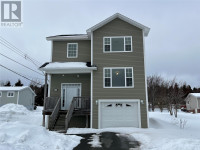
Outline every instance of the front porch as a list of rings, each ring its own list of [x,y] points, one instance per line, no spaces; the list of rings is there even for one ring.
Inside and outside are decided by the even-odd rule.
[[[45,103],[43,113],[44,116],[47,115],[48,121],[48,129],[51,130],[55,130],[63,132],[67,131],[68,128],[71,120],[74,117],[85,117],[85,127],[89,127],[90,109],[90,98],[88,97],[73,97],[70,106],[68,110],[61,110],[61,100],[60,98],[52,97],[48,97],[45,99]],[[84,124],[83,121],[82,124]]]
[[[66,131],[70,124],[70,121],[72,125],[73,119],[79,117],[75,123],[80,122],[85,122],[85,127],[89,127],[90,111],[90,107],[91,87],[92,74],[93,70],[97,70],[97,66],[91,66],[91,62],[52,62],[50,63],[46,63],[40,67],[40,71],[41,70],[45,72],[45,86],[44,95],[45,102],[44,100],[43,120],[43,124],[45,127],[45,118],[48,118],[48,128],[51,130],[55,130],[55,126],[59,124],[63,128],[61,129]],[[48,96],[46,99],[47,87],[47,79],[49,76],[48,89]],[[85,118],[85,121],[81,121],[80,117]],[[77,127],[75,124],[73,127]]]

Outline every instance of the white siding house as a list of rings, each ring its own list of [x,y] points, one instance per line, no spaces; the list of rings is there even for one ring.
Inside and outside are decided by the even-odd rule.
[[[18,104],[23,105],[27,108],[27,109],[32,110],[34,109],[35,99],[36,94],[33,91],[30,87],[26,86],[22,86],[20,87],[0,87],[0,106],[10,103]]]
[[[188,111],[196,113],[199,112],[200,114],[200,93],[192,93],[188,94],[188,95],[185,100],[186,102],[186,107]]]

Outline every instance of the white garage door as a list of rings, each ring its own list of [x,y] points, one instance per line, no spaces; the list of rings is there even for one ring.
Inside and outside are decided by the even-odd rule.
[[[139,111],[139,102],[137,101],[126,101],[128,102],[121,100],[123,101],[114,101],[108,102],[104,100],[103,102],[100,102],[100,124],[100,128],[117,127],[140,127],[139,122],[140,124]]]

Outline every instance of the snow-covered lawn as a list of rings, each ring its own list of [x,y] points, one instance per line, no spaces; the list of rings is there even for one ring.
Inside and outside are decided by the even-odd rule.
[[[117,132],[119,132],[123,134],[128,134],[132,135],[135,139],[141,143],[141,149],[144,150],[196,150],[200,150],[200,114],[193,114],[181,112],[178,113],[178,118],[174,118],[174,116],[170,116],[168,112],[164,112],[162,113],[158,111],[156,112],[150,112],[149,115],[150,121],[149,119],[150,126],[148,129],[128,128],[118,128],[96,129],[79,129],[73,128],[69,129],[67,133],[71,134],[74,133],[98,133],[106,131]],[[185,123],[180,124],[180,120]],[[181,124],[181,129],[180,127]]]
[[[8,104],[1,107],[0,108],[0,150],[57,150],[55,149],[64,150],[70,150],[72,149],[80,143],[81,137],[73,135],[66,135],[46,130],[45,128],[41,126],[42,122],[42,107],[38,107],[37,110],[31,111],[27,110],[24,106],[12,104]]]
[[[71,150],[80,143],[81,137],[73,135],[66,135],[54,132],[49,131],[41,126],[42,120],[42,107],[38,107],[37,110],[31,111],[22,106],[13,104],[8,104],[0,107],[0,150],[57,150],[55,149],[64,150]],[[200,114],[193,114],[181,112],[178,113],[178,118],[176,119],[167,112],[160,113],[162,112],[157,111],[157,112],[149,112],[150,122],[150,128],[146,129],[130,128],[118,128],[96,129],[90,129],[70,128],[67,133],[69,134],[84,133],[100,133],[105,131],[118,132],[122,134],[129,134],[141,143],[141,149],[144,150],[200,150]],[[93,137],[93,139],[90,144],[93,146],[98,145],[100,148],[101,144],[98,135]],[[180,120],[187,123],[182,124],[180,129]]]

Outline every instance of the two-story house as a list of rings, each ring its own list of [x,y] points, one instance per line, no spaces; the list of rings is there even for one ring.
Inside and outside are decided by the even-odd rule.
[[[117,13],[92,27],[87,30],[87,34],[61,35],[47,37],[47,41],[51,41],[52,46],[51,53],[52,58],[50,62],[43,65],[40,69],[50,76],[48,94],[49,92],[49,97],[60,97],[60,99],[57,103],[57,111],[54,107],[50,114],[50,120],[55,119],[51,128],[55,128],[56,124],[62,128],[61,126],[66,126],[77,127],[105,128],[110,127],[139,127],[146,128],[148,127],[147,96],[147,89],[145,71],[145,52],[144,39],[148,34],[151,29],[118,13]],[[59,119],[65,118],[65,123],[59,122]],[[51,114],[53,113],[57,112],[57,115]]]

